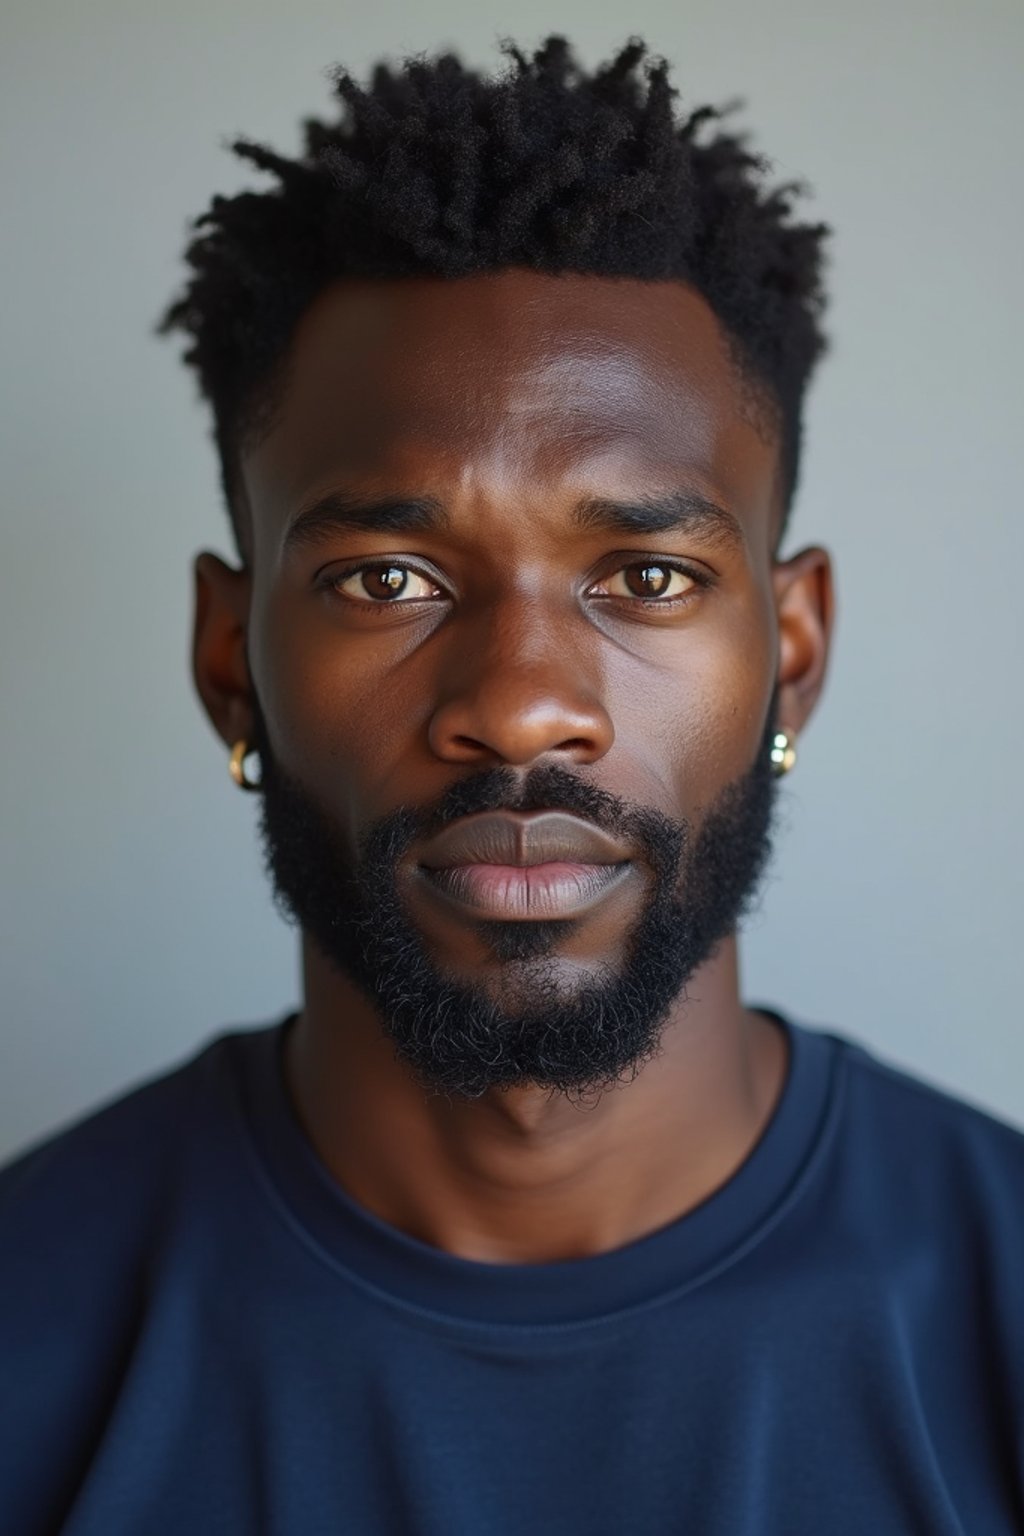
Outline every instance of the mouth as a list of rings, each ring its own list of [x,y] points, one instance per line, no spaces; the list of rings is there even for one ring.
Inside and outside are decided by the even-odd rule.
[[[494,812],[462,818],[420,848],[418,873],[439,898],[471,917],[506,921],[571,919],[585,913],[626,880],[634,868],[630,849],[584,819],[561,812],[528,813]]]

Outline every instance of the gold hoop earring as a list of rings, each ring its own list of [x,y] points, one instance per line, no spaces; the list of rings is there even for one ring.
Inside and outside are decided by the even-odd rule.
[[[797,756],[796,749],[796,735],[785,728],[780,728],[774,733],[770,756],[774,774],[780,777],[790,772],[795,765]]]
[[[238,787],[250,792],[259,792],[261,788],[261,782],[250,779],[247,775],[245,769],[245,759],[254,750],[243,737],[235,743],[230,754],[229,769],[232,779]]]

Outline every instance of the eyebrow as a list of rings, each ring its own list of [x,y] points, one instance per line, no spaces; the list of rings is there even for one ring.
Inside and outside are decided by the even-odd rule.
[[[670,532],[695,536],[716,547],[742,547],[746,544],[742,526],[735,515],[701,494],[687,489],[661,495],[620,501],[607,498],[584,498],[573,508],[572,521],[582,531],[600,531],[638,536]],[[339,530],[378,533],[434,532],[449,527],[451,519],[444,505],[437,498],[389,496],[370,498],[334,490],[298,512],[284,534],[284,548],[317,545]]]
[[[450,520],[444,506],[434,498],[389,496],[370,498],[334,490],[298,513],[286,530],[283,543],[285,548],[317,544],[337,530],[377,533],[431,532],[446,526]]]
[[[742,525],[734,514],[701,494],[690,490],[680,490],[661,496],[644,497],[623,502],[603,498],[580,501],[574,511],[574,520],[580,528],[642,536],[668,532],[695,536],[714,546],[725,548],[744,547],[746,542]]]

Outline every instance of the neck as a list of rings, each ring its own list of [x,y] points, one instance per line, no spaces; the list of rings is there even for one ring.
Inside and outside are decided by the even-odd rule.
[[[730,1178],[758,1140],[778,1100],[786,1070],[784,1037],[772,1021],[741,1006],[737,948],[734,936],[695,974],[664,1028],[661,1051],[634,1078],[583,1107],[548,1089],[530,1085],[489,1092],[477,1100],[453,1100],[428,1093],[396,1055],[368,1001],[327,963],[307,940],[304,945],[305,1008],[289,1030],[285,1054],[288,1089],[301,1120],[327,1170],[359,1204],[409,1235],[460,1257],[489,1262],[539,1263],[598,1254],[642,1237],[693,1209]]]

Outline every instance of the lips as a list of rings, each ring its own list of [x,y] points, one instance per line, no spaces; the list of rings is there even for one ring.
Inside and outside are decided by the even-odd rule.
[[[630,849],[591,823],[568,813],[550,811],[537,813],[493,812],[467,817],[443,830],[419,850],[419,869],[434,892],[445,902],[472,916],[508,920],[573,918],[588,910],[625,879],[632,869]]]
[[[527,868],[547,863],[594,865],[620,864],[630,859],[630,850],[591,823],[568,813],[550,811],[537,813],[490,812],[464,818],[448,827],[421,848],[419,862],[423,867],[436,870],[471,864],[489,864]]]

